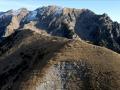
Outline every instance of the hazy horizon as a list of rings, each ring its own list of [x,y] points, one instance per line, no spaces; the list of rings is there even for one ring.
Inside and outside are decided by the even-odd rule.
[[[40,1],[36,0],[1,0],[0,3],[0,7],[1,5],[0,11],[7,11],[11,9],[12,9],[16,10],[20,8],[27,8],[29,10],[33,10],[39,7],[53,5],[64,7],[73,8],[81,9],[83,8],[88,9],[92,11],[97,14],[101,14],[106,13],[110,16],[113,21],[115,21],[120,22],[120,12],[117,11],[120,9],[119,4],[120,6],[120,1],[118,0],[114,1],[110,0],[100,0],[102,1],[94,0],[90,1],[86,0],[75,0],[77,1],[73,0],[68,1],[66,0],[59,0],[61,1],[55,0],[38,0]]]

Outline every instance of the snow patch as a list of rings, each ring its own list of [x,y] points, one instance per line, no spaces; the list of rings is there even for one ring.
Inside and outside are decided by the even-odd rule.
[[[37,11],[36,10],[29,12],[29,14],[23,19],[23,23],[25,21],[32,21],[36,19]]]
[[[55,12],[55,13],[53,14],[58,15],[62,14],[63,10],[64,9],[60,7],[56,7]]]
[[[36,19],[37,11],[33,11],[29,13],[27,17],[29,20],[33,20]]]
[[[16,15],[15,16],[19,14],[20,14],[21,10],[15,10],[17,11],[13,11],[12,14],[12,15]]]
[[[50,14],[57,15],[58,15],[62,14],[63,10],[63,8],[61,7],[54,6],[50,6],[48,7],[43,7],[39,9],[39,14],[42,15],[45,13],[49,12],[50,9],[50,12],[55,12]]]
[[[12,15],[17,15],[21,13],[22,11],[26,11],[28,9],[24,8],[21,8],[17,10],[12,10]]]

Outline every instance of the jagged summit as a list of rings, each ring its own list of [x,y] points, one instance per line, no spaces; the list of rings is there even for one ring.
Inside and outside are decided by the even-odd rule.
[[[17,15],[23,12],[27,12],[28,10],[25,8],[21,8],[17,10],[14,10],[12,9],[5,12],[2,12],[0,15],[1,17],[5,15]]]
[[[21,8],[17,10],[13,10],[12,14],[15,15],[17,15],[23,12],[27,12],[29,11],[25,8]]]
[[[98,15],[88,9],[80,9],[70,8],[66,8],[55,6],[48,6],[44,7],[38,8],[32,11],[29,11],[23,8],[16,11],[11,11],[0,14],[0,41],[2,41],[4,36],[5,37],[6,37],[10,35],[16,31],[16,30],[23,29],[27,26],[27,29],[31,29],[32,26],[32,30],[42,30],[50,35],[54,36],[58,36],[67,38],[71,39],[75,39],[79,37],[81,39],[96,45],[103,46],[104,46],[115,51],[120,52],[120,24],[116,22],[113,22],[107,14]],[[10,14],[11,13],[13,14]]]

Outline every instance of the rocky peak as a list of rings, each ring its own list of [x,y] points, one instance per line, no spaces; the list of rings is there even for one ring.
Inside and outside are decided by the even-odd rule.
[[[25,8],[21,8],[17,10],[13,10],[12,13],[12,15],[16,16],[22,13],[27,13],[29,11]]]
[[[18,29],[21,21],[28,13],[29,11],[27,9],[23,8],[16,10],[10,10],[6,12],[4,12],[4,13],[0,15],[0,20],[1,22],[0,23],[3,23],[3,25],[0,25],[0,28],[3,30],[0,31],[1,35],[1,36],[6,37],[12,34],[12,32],[13,34],[15,30]]]
[[[29,11],[25,8],[21,8],[17,10],[14,10],[12,9],[5,12],[3,14],[3,11],[0,15],[2,14],[2,17],[4,15],[8,16],[9,15],[16,16],[22,13],[25,13]]]
[[[88,9],[82,9],[68,8],[64,8],[56,6],[49,6],[45,7],[42,7],[32,11],[29,11],[24,8],[22,8],[18,10],[15,11],[11,10],[8,11],[3,13],[4,14],[0,14],[0,27],[1,31],[0,32],[0,36],[6,35],[5,34],[7,31],[14,33],[13,32],[18,29],[22,29],[27,26],[28,29],[30,29],[34,27],[35,30],[43,30],[47,33],[54,36],[67,37],[65,38],[73,39],[76,37],[78,37],[82,39],[83,40],[88,41],[96,45],[99,45],[104,46],[118,52],[120,52],[120,24],[116,22],[113,22],[107,14],[98,15]],[[32,21],[35,24],[31,24]],[[11,34],[10,32],[7,36]]]

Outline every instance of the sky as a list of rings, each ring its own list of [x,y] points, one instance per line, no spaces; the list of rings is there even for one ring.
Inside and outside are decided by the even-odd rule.
[[[120,0],[0,0],[0,11],[6,11],[12,9],[16,10],[23,7],[28,9],[29,10],[33,10],[39,7],[51,5],[55,5],[63,7],[75,8],[79,9],[86,8],[84,9],[89,9],[96,13],[97,14],[101,14],[106,13],[110,16],[113,21],[117,21],[120,22]]]

